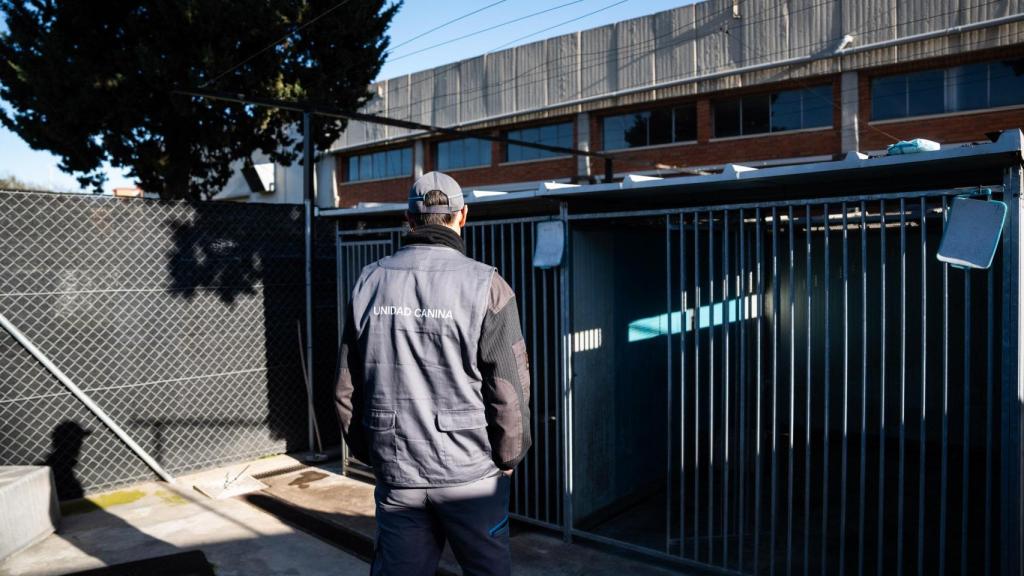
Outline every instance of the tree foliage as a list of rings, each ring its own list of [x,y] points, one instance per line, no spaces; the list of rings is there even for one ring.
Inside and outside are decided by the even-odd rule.
[[[143,189],[158,192],[165,198],[207,199],[221,189],[231,174],[232,161],[247,161],[260,149],[278,163],[290,164],[301,152],[301,123],[295,113],[176,95],[173,90],[199,87],[286,100],[314,102],[354,111],[370,97],[366,88],[379,72],[388,43],[387,28],[400,4],[385,5],[385,0],[255,0],[226,2],[207,0],[111,0],[102,2],[43,0],[0,0],[8,31],[0,35],[0,96],[13,108],[9,114],[0,109],[0,121],[36,149],[48,150],[61,158],[61,170],[75,174],[84,186],[102,187],[102,163],[127,168]],[[319,150],[337,139],[346,123],[317,117],[313,136]]]

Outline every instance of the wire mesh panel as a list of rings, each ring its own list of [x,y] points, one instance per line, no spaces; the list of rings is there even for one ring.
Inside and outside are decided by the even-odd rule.
[[[301,210],[290,206],[164,203],[63,194],[0,192],[0,311],[34,343],[168,471],[178,473],[272,453],[306,448],[306,411],[296,322],[304,317],[303,274],[303,234]],[[152,473],[4,331],[0,341],[0,465],[46,463],[54,466],[62,499],[151,477]]]
[[[599,346],[573,353],[574,530],[699,565],[752,574],[993,573],[1000,523],[999,446],[1001,402],[1002,269],[998,258],[992,270],[967,272],[949,267],[935,258],[955,190],[926,193],[680,210],[646,218],[581,218],[573,224],[573,331],[595,330],[602,334]],[[619,441],[595,442],[585,425],[609,398],[616,402],[605,421]]]

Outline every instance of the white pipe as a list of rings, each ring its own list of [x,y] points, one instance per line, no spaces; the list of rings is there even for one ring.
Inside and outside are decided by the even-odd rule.
[[[165,481],[171,484],[175,484],[175,479],[169,474],[143,449],[129,436],[97,405],[33,344],[7,318],[0,314],[0,325],[34,357],[121,440],[160,477]]]

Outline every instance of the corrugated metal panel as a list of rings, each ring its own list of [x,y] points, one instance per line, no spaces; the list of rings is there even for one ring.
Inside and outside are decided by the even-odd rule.
[[[652,15],[619,22],[615,26],[617,54],[618,80],[618,90],[654,84],[654,37],[655,19]]]
[[[410,77],[410,119],[415,122],[428,124],[432,122],[433,117],[432,112],[433,102],[435,69],[432,69],[414,73]]]
[[[842,14],[840,1],[832,1],[823,3],[819,0],[788,0],[789,9],[790,49],[791,57],[807,56],[832,51],[838,46],[845,32],[842,28]]]
[[[656,82],[663,82],[687,77],[696,74],[695,56],[697,32],[694,5],[689,5],[672,10],[661,12],[654,16],[655,78]]]
[[[697,56],[697,71],[699,75],[712,74],[734,67],[736,62],[742,59],[740,40],[725,32],[729,27],[739,25],[732,17],[732,0],[708,0],[695,5],[697,30],[696,52]]]
[[[857,46],[878,42],[895,38],[897,30],[895,24],[897,0],[864,0],[862,1],[845,1],[841,3],[844,33],[853,35]]]
[[[407,75],[395,78],[388,81],[387,90],[387,106],[386,115],[391,118],[406,120],[410,119],[410,111],[409,104],[410,100],[409,87],[411,78]],[[387,132],[389,137],[396,137],[409,134],[411,131],[407,129],[394,127],[388,127]]]
[[[738,66],[747,66],[790,58],[790,9],[787,2],[774,0],[753,0],[740,3],[738,17],[732,17],[731,6],[730,11],[731,22],[726,25],[729,37],[739,42],[740,60],[733,63]],[[802,37],[808,31],[798,31]]]
[[[456,63],[435,68],[432,117],[431,124],[439,126],[451,126],[459,122],[459,71],[458,64]]]
[[[583,97],[596,96],[617,90],[618,85],[618,76],[617,63],[615,55],[615,32],[614,25],[608,25],[581,32],[581,93]]]
[[[918,42],[911,46],[888,47],[829,58],[845,33],[853,36],[856,47],[955,26],[975,23],[1024,12],[1024,0],[741,0],[737,19],[733,13],[734,0],[709,0],[644,17],[566,35],[443,66],[389,81],[386,93],[388,115],[426,123],[450,125],[480,122],[490,125],[502,123],[499,117],[532,109],[531,119],[565,113],[544,108],[585,98],[597,98],[581,105],[583,109],[596,109],[665,97],[724,90],[788,78],[835,73],[840,65],[845,70],[875,67],[896,62],[1021,43],[1024,24],[1016,23]],[[735,68],[806,56],[821,56],[822,60],[789,68],[761,71],[696,82],[693,86],[681,86],[600,98],[615,92],[705,75],[727,73]],[[341,147],[356,146],[384,136],[380,129],[353,123],[338,143]],[[387,129],[387,138],[408,135],[408,130]]]
[[[465,123],[481,119],[486,116],[486,92],[485,55],[458,62],[461,88],[459,105],[460,113],[460,122]]]
[[[937,2],[933,0],[902,0],[896,3],[898,28],[897,33],[901,37],[939,30],[960,24],[961,12],[957,3],[947,2]]]
[[[516,58],[514,49],[509,49],[489,54],[485,66],[487,78],[486,101],[487,116],[493,116],[508,113],[515,110],[516,102],[515,98],[516,92]]]
[[[516,60],[516,106],[518,110],[526,110],[544,106],[546,102],[547,68],[545,43],[537,42],[515,48]]]
[[[545,42],[547,58],[547,104],[555,104],[578,98],[579,87],[577,71],[578,67],[578,37],[577,33],[573,33],[549,39]]]

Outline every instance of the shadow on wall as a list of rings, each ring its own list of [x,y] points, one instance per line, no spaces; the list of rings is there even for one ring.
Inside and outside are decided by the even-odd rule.
[[[202,311],[202,319],[192,315],[198,325],[187,327],[195,333],[187,347],[203,359],[203,373],[219,375],[217,398],[223,399],[222,405],[212,409],[197,405],[150,423],[162,437],[181,443],[179,435],[197,427],[215,428],[218,440],[226,442],[205,460],[212,461],[275,451],[266,446],[268,434],[272,443],[283,441],[286,452],[307,449],[306,395],[300,359],[297,323],[305,321],[303,220],[301,208],[292,206],[196,204],[190,217],[166,221],[173,244],[165,257],[171,293]],[[254,401],[253,394],[264,394],[263,402]]]
[[[64,420],[51,433],[52,443],[51,450],[44,463],[53,470],[58,496],[61,501],[69,501],[61,506],[63,517],[67,515],[59,532],[71,543],[89,555],[107,564],[113,564],[123,560],[124,548],[130,544],[117,545],[117,542],[130,543],[133,554],[140,558],[169,555],[180,551],[177,547],[143,533],[119,517],[103,510],[101,506],[89,499],[84,499],[83,486],[74,472],[86,440],[92,433],[73,420]],[[68,537],[64,534],[69,524],[74,525],[76,514],[89,513],[89,530],[74,537]],[[119,534],[115,542],[100,534]]]

